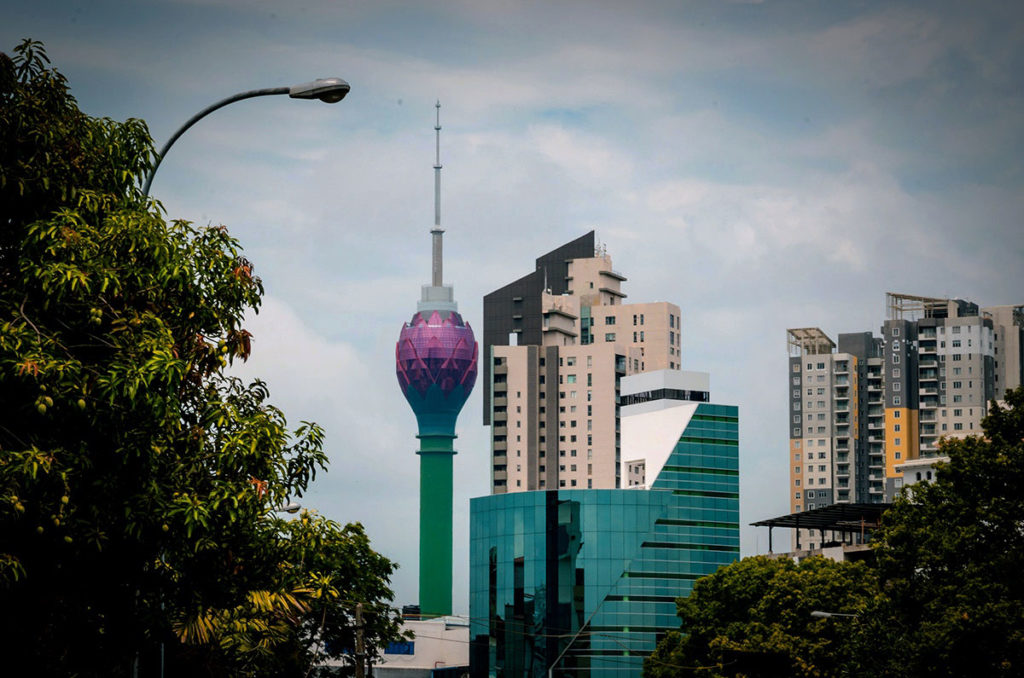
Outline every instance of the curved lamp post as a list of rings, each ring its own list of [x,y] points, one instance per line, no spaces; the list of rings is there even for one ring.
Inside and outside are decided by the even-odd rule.
[[[338,78],[327,78],[288,87],[280,87],[252,90],[239,93],[224,99],[200,111],[179,128],[157,155],[155,162],[148,174],[143,189],[143,195],[148,196],[155,173],[169,150],[181,135],[201,119],[218,109],[235,102],[255,97],[286,94],[295,99],[315,99],[328,103],[338,103],[350,92],[350,86],[345,80]]]

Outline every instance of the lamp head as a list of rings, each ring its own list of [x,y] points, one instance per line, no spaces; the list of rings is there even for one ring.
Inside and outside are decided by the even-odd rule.
[[[342,100],[350,91],[350,86],[345,80],[338,78],[324,78],[290,87],[289,94],[290,98],[309,99],[318,99],[326,103],[336,103]]]
[[[285,513],[294,514],[298,512],[302,507],[300,503],[294,502],[290,502],[282,506],[276,509],[275,508],[275,512],[281,512]]]

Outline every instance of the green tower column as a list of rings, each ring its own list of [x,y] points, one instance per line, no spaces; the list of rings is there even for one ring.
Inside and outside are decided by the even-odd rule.
[[[421,461],[420,490],[419,602],[421,615],[426,618],[450,615],[452,611],[452,555],[453,477],[454,435],[435,434],[421,435],[419,453]]]

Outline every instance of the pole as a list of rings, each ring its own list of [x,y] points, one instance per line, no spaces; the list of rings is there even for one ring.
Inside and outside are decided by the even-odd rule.
[[[364,657],[365,651],[364,642],[363,603],[359,602],[356,606],[356,659],[355,674],[356,678],[364,678]]]
[[[179,129],[175,133],[160,151],[147,177],[143,190],[143,195],[148,197],[151,185],[156,172],[162,161],[173,144],[192,126],[204,117],[224,106],[242,100],[262,96],[285,94],[290,92],[290,87],[276,87],[242,92],[222,100],[204,109],[192,117]]]

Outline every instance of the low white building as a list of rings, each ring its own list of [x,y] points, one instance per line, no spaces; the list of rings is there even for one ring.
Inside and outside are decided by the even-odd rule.
[[[463,667],[467,676],[469,669],[469,625],[467,619],[456,617],[440,617],[431,619],[419,620],[406,619],[403,623],[403,631],[413,631],[414,639],[390,645],[380,662],[373,664],[372,675],[376,678],[429,678],[436,669]]]

